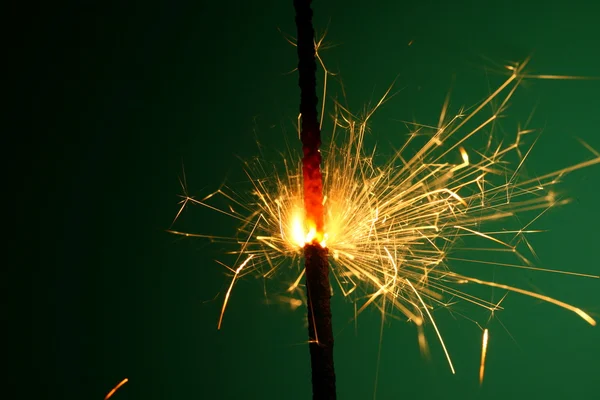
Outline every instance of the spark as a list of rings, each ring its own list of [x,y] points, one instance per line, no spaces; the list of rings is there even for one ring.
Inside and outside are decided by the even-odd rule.
[[[219,329],[234,284],[241,276],[251,274],[265,279],[282,281],[288,287],[285,302],[296,305],[289,296],[297,296],[305,302],[305,287],[300,283],[304,270],[301,262],[304,245],[316,241],[328,249],[334,285],[333,289],[354,303],[356,319],[366,307],[375,307],[385,316],[399,313],[417,326],[421,351],[429,351],[422,328],[431,323],[453,373],[455,369],[433,314],[439,309],[452,312],[455,305],[479,307],[494,312],[503,309],[470,291],[473,286],[495,288],[537,299],[572,312],[592,326],[597,323],[588,313],[561,300],[513,285],[487,280],[484,275],[493,268],[507,268],[599,279],[598,274],[543,268],[530,261],[526,252],[537,258],[527,237],[542,231],[528,228],[541,215],[550,209],[569,203],[555,189],[560,179],[571,172],[600,163],[600,154],[588,144],[582,141],[592,157],[574,165],[564,166],[536,177],[526,176],[524,167],[537,138],[525,148],[533,130],[520,126],[512,134],[498,130],[498,122],[524,79],[555,79],[559,76],[526,74],[527,61],[508,66],[509,76],[473,107],[461,107],[453,116],[448,95],[444,102],[437,125],[408,124],[410,132],[400,149],[381,162],[381,155],[365,144],[369,120],[391,95],[391,85],[376,105],[361,118],[355,116],[340,104],[335,102],[331,128],[323,126],[323,136],[330,140],[323,152],[323,207],[325,212],[322,233],[306,214],[303,197],[301,156],[291,151],[281,155],[280,162],[258,158],[243,165],[252,187],[245,192],[224,187],[201,200],[190,197],[185,188],[177,218],[185,207],[198,205],[240,222],[237,234],[230,237],[212,236],[208,233],[187,233],[171,230],[175,234],[201,237],[230,245],[237,267],[227,267],[233,274],[219,317]],[[531,211],[538,213],[531,223],[511,230],[518,216]],[[481,381],[487,341],[487,329],[484,334]],[[470,269],[468,274],[457,272],[457,266]],[[516,262],[507,262],[499,255],[516,258]],[[318,56],[326,76],[331,74]]]
[[[124,378],[121,382],[116,385],[113,389],[109,391],[109,393],[105,396],[104,400],[107,400],[112,397],[117,390],[126,383],[128,382],[128,378]]]
[[[224,313],[226,309],[229,298],[235,282],[239,274],[242,270],[254,256],[254,254],[250,254],[246,259],[234,272],[234,276],[231,281],[230,285],[226,293],[218,323],[218,329],[220,329],[222,324]]]
[[[479,379],[480,385],[482,385],[484,377],[485,369],[485,363],[487,352],[488,345],[489,333],[488,329],[486,328],[483,333],[482,342],[481,363],[480,361]]]
[[[524,74],[523,77],[524,78],[532,79],[531,78],[537,79],[550,80],[600,80],[600,77],[580,76],[558,75],[544,75],[540,74],[536,75],[532,74]]]
[[[446,346],[444,343],[442,336],[430,312],[429,311],[428,307],[422,299],[419,293],[408,279],[405,280],[411,288],[415,293],[419,300],[422,304],[424,309],[433,325],[433,326],[441,344],[452,372],[454,374],[456,373]]]
[[[473,278],[465,278],[467,281],[477,283],[483,285],[505,289],[511,291],[522,294],[548,302],[573,312],[579,316],[588,323],[593,326],[595,326],[596,322],[591,316],[582,310],[569,304],[559,300],[534,292],[506,285],[493,282],[485,281]]]

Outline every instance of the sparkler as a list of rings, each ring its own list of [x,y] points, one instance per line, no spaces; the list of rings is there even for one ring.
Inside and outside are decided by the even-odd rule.
[[[306,302],[306,293],[300,282],[305,272],[301,262],[304,245],[317,242],[327,250],[333,274],[332,290],[357,303],[356,316],[368,307],[376,307],[385,316],[401,314],[418,327],[420,346],[426,346],[422,329],[430,324],[438,337],[451,371],[455,372],[450,351],[445,345],[442,332],[434,317],[436,309],[452,309],[457,302],[485,309],[492,314],[504,307],[475,293],[475,287],[495,288],[539,299],[572,312],[594,327],[596,321],[582,309],[557,299],[513,285],[481,278],[482,272],[493,267],[572,275],[590,279],[600,278],[597,274],[578,273],[537,267],[530,258],[536,255],[527,237],[537,232],[530,226],[549,209],[569,203],[555,188],[565,174],[600,163],[600,154],[585,142],[584,146],[591,152],[589,159],[536,177],[528,177],[524,172],[524,165],[533,147],[535,130],[520,127],[514,134],[501,137],[495,128],[522,80],[537,77],[526,73],[527,60],[506,67],[507,78],[480,103],[451,115],[448,97],[443,105],[438,124],[430,126],[414,124],[404,145],[380,164],[373,149],[367,148],[365,141],[369,120],[390,95],[390,87],[375,107],[359,119],[340,104],[336,104],[328,147],[323,153],[323,229],[303,210],[306,201],[300,156],[292,151],[281,158],[283,169],[271,168],[260,158],[245,163],[245,170],[252,187],[246,194],[225,186],[202,199],[188,196],[185,175],[181,182],[184,192],[176,220],[188,205],[200,205],[241,222],[236,237],[222,237],[171,230],[172,233],[231,244],[236,261],[229,268],[234,274],[221,311],[219,328],[236,279],[250,274],[288,282],[289,301],[293,306],[300,299]],[[498,224],[506,225],[518,215],[536,210],[536,217],[519,228],[512,230],[497,229]],[[462,247],[462,251],[472,251],[477,257],[458,257],[454,252],[462,242],[479,241],[476,247]],[[479,382],[483,379],[488,332],[484,330]],[[499,254],[511,255],[515,262],[501,262],[493,259]],[[454,266],[465,263],[473,265],[469,273],[459,272]],[[420,147],[414,154],[406,154],[412,145]]]
[[[304,246],[306,281],[307,315],[312,377],[313,399],[317,400],[336,399],[336,394],[333,349],[334,340],[331,319],[329,267],[324,231],[323,182],[321,172],[321,145],[320,128],[317,117],[316,74],[316,56],[312,18],[311,0],[294,0],[298,38],[297,43],[299,84],[301,95],[300,107],[301,127],[300,134],[303,153],[302,163],[304,212],[304,225],[308,227],[311,234]]]

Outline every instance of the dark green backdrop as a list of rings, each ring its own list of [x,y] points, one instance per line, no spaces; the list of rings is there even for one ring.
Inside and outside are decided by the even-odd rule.
[[[16,176],[18,258],[12,265],[32,273],[16,302],[8,304],[32,339],[22,346],[9,346],[18,358],[14,380],[20,398],[100,399],[123,377],[131,379],[113,399],[310,399],[310,372],[303,311],[265,303],[261,281],[243,279],[235,288],[221,332],[215,329],[222,298],[210,301],[229,281],[214,259],[220,257],[222,247],[165,234],[177,209],[178,178],[183,160],[191,192],[201,195],[216,189],[221,182],[243,180],[238,159],[256,154],[255,137],[277,150],[293,142],[298,96],[295,73],[296,53],[278,30],[294,35],[292,0],[286,1],[192,2],[83,2],[32,9],[15,39],[19,94],[14,97],[16,127],[9,135],[23,152],[7,171]],[[321,31],[329,26],[328,42],[339,45],[322,54],[332,70],[340,72],[354,110],[377,98],[398,74],[399,94],[374,118],[374,137],[384,149],[389,141],[397,143],[404,128],[395,118],[434,122],[455,74],[454,104],[471,104],[487,92],[484,66],[533,55],[533,72],[600,76],[600,7],[588,1],[462,1],[315,1],[315,24]],[[485,383],[480,389],[477,381],[480,333],[471,322],[440,312],[438,317],[458,370],[453,377],[432,332],[428,332],[432,350],[431,360],[420,357],[414,326],[396,321],[385,327],[379,371],[378,399],[593,399],[600,395],[600,327],[592,328],[571,313],[537,301],[510,294],[499,317],[515,339],[494,322]],[[600,81],[534,81],[523,87],[505,123],[509,128],[526,119],[537,103],[531,126],[545,128],[529,167],[540,174],[590,157],[575,140],[577,136],[600,149]],[[543,266],[599,274],[598,251],[600,165],[565,177],[562,187],[577,201],[545,215],[536,226],[550,231],[533,238]],[[348,321],[353,307],[335,296],[333,305],[339,399],[367,399],[373,396],[379,336],[379,315],[371,310],[359,317],[357,336]],[[523,272],[521,285],[570,302],[600,318],[599,281]],[[184,222],[185,228],[218,234],[233,233],[235,224],[205,209]],[[12,307],[31,304],[24,313]]]

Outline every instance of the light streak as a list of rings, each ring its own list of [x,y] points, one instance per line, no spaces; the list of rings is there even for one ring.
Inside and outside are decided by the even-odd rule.
[[[231,281],[230,285],[225,295],[225,298],[223,302],[221,313],[219,319],[218,325],[218,329],[220,329],[222,324],[223,317],[229,300],[229,298],[235,282],[243,268],[248,264],[248,262],[254,258],[254,254],[250,254],[246,259],[234,272],[234,276]]]
[[[489,336],[489,332],[487,328],[486,328],[483,333],[482,342],[481,363],[480,361],[479,379],[480,385],[482,385],[484,377],[485,369],[485,363],[487,352]]]
[[[121,382],[116,385],[105,397],[104,400],[107,400],[112,397],[117,390],[126,383],[128,382],[128,378],[124,378]]]
[[[564,166],[536,177],[524,175],[523,168],[536,139],[526,147],[533,130],[519,127],[514,133],[500,133],[497,124],[523,79],[549,79],[549,75],[528,75],[524,71],[527,61],[509,68],[509,77],[480,102],[471,108],[462,108],[453,116],[446,98],[437,125],[431,126],[416,124],[401,148],[382,162],[374,149],[365,145],[369,117],[390,97],[391,87],[375,106],[360,120],[339,104],[335,105],[332,128],[323,130],[323,137],[330,141],[323,153],[323,232],[304,213],[301,157],[293,152],[283,155],[281,161],[257,159],[244,165],[252,187],[248,192],[225,187],[199,201],[189,196],[184,186],[183,207],[199,205],[241,222],[237,236],[225,237],[170,231],[175,234],[203,237],[232,246],[231,254],[246,260],[235,269],[229,268],[233,275],[219,318],[220,325],[235,281],[247,273],[284,282],[290,294],[305,300],[305,287],[301,283],[303,246],[316,240],[327,247],[336,290],[355,303],[356,317],[367,307],[376,307],[385,316],[398,312],[417,325],[422,351],[428,350],[422,328],[431,322],[453,373],[454,367],[433,315],[436,309],[452,309],[457,302],[494,312],[503,309],[470,292],[471,286],[491,287],[541,300],[572,312],[593,326],[597,322],[585,311],[558,299],[511,285],[484,279],[485,272],[497,267],[570,275],[590,279],[600,278],[597,273],[572,272],[538,267],[527,257],[526,251],[537,258],[527,238],[541,230],[527,229],[531,223],[516,229],[507,228],[521,214],[536,210],[538,217],[549,209],[568,203],[569,199],[557,195],[555,188],[560,178],[571,172],[600,163],[600,154],[585,142],[590,158],[574,165]],[[456,272],[456,264],[469,268],[469,274]],[[475,254],[471,258],[452,254],[460,251]],[[513,255],[516,262],[506,262],[503,257]]]
[[[422,299],[419,293],[408,279],[405,280],[411,288],[415,293],[422,305],[429,318],[432,323],[441,345],[445,354],[451,370],[454,375],[456,373],[450,356],[441,334],[429,310],[429,308]]]

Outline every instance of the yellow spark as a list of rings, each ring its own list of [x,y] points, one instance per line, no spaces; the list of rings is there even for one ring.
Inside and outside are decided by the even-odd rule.
[[[301,273],[299,275],[292,285],[289,287],[287,291],[289,292],[293,292],[298,286],[299,285],[301,280],[305,273],[305,269],[302,269]]]
[[[122,386],[126,383],[128,382],[128,378],[124,378],[121,382],[116,385],[105,397],[104,400],[108,400],[111,396],[112,397],[115,392]]]
[[[527,79],[531,79],[554,80],[600,80],[600,77],[579,76],[559,75],[527,74],[523,74],[523,78]]]
[[[440,332],[430,312],[429,311],[428,307],[423,301],[419,293],[408,279],[405,280],[411,288],[415,293],[419,300],[422,304],[424,309],[433,325],[441,345],[445,354],[451,370],[453,374],[455,374],[455,370],[451,359],[442,337]]]
[[[239,274],[242,270],[253,257],[254,259],[254,254],[250,254],[247,258],[235,271],[234,275],[232,279],[229,287],[226,293],[219,319],[218,324],[218,329],[222,328],[221,327],[223,317],[233,286]]]
[[[489,333],[487,328],[486,328],[483,333],[481,358],[479,374],[479,379],[480,385],[482,385],[484,377],[485,367],[485,363],[488,345]]]
[[[483,285],[505,289],[511,291],[522,294],[545,301],[546,302],[554,304],[567,310],[571,311],[575,313],[591,325],[594,326],[596,325],[596,321],[588,314],[582,310],[567,303],[558,300],[551,297],[534,292],[522,289],[507,285],[471,278],[463,277],[471,282],[477,283]]]
[[[583,139],[578,138],[578,139],[583,146],[592,153],[593,153],[595,157],[600,158],[600,153],[589,145],[589,144],[582,140]]]

